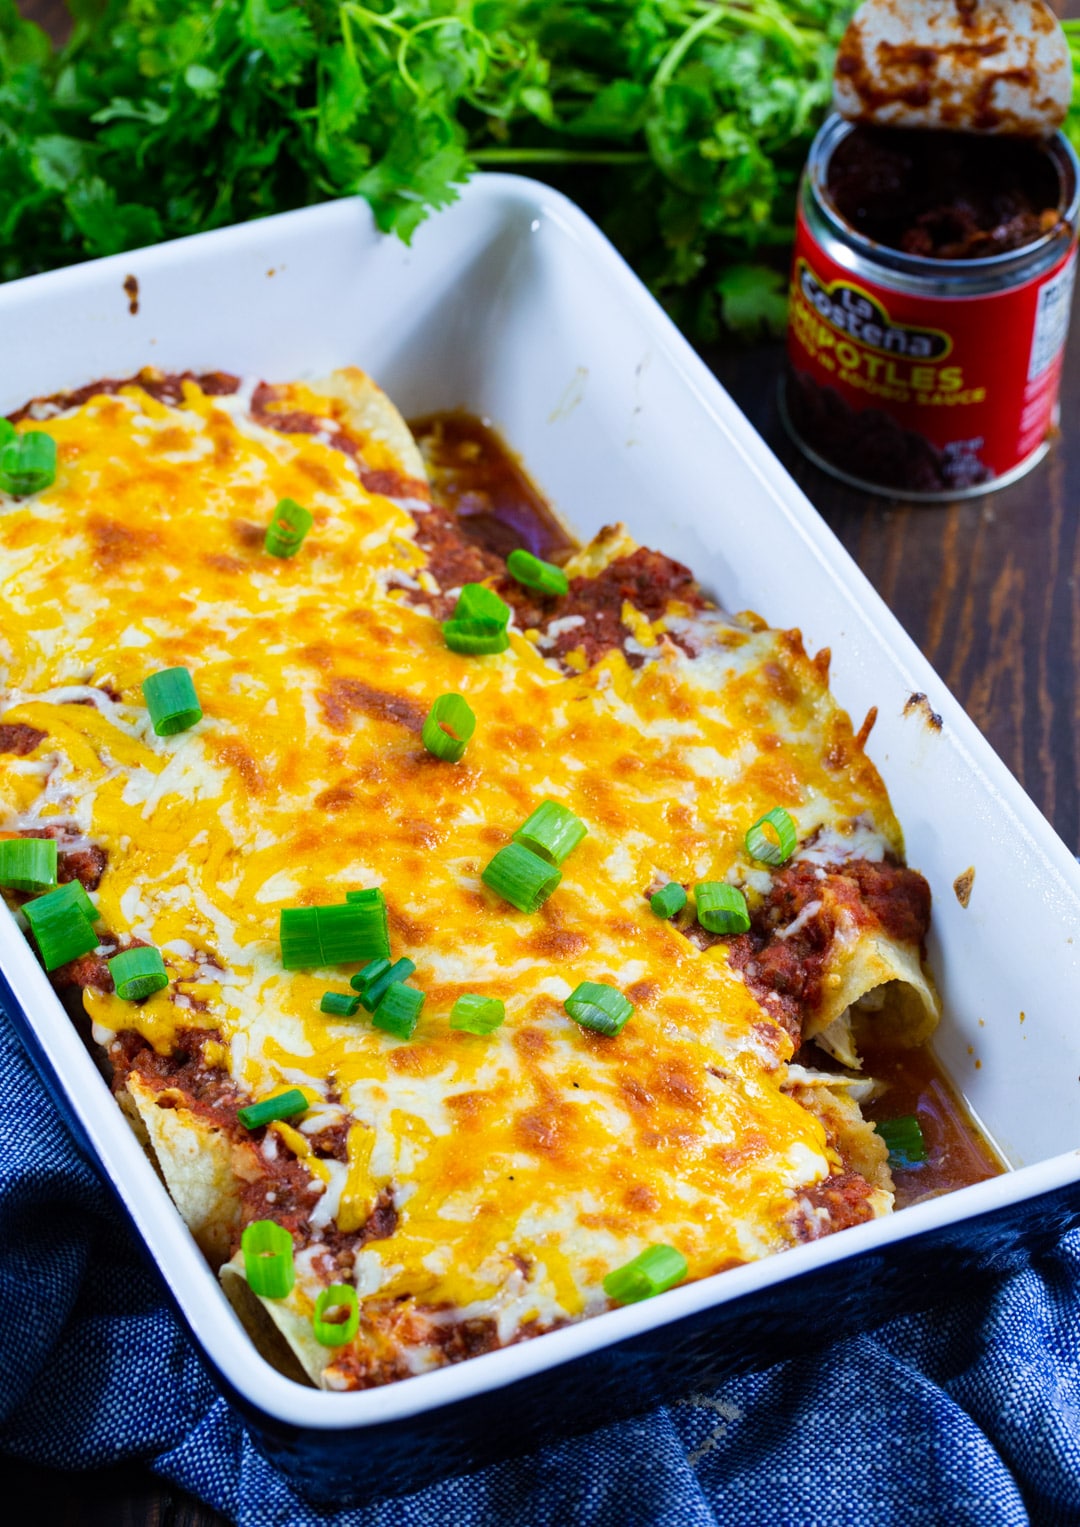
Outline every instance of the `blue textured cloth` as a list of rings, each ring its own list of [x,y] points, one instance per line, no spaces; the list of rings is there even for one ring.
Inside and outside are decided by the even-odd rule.
[[[872,1336],[849,1339],[822,1358],[799,1358],[634,1420],[406,1497],[329,1513],[312,1507],[260,1456],[201,1368],[100,1181],[80,1158],[5,1018],[0,1014],[0,1447],[36,1464],[76,1470],[136,1457],[246,1527],[309,1527],[332,1522],[345,1527],[772,1527],[1019,1527],[1022,1523],[1080,1525],[1080,1232],[1067,1237],[1053,1253],[1006,1279],[982,1303],[945,1316],[898,1318]]]

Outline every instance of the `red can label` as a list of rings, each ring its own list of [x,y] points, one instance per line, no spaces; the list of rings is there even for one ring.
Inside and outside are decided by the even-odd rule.
[[[896,291],[839,265],[818,246],[800,209],[791,290],[787,406],[791,424],[804,444],[843,474],[877,486],[918,494],[946,494],[989,484],[1013,471],[1037,450],[1055,421],[1076,266],[1076,246],[1072,244],[1053,267],[1024,283],[984,295],[940,298]]]

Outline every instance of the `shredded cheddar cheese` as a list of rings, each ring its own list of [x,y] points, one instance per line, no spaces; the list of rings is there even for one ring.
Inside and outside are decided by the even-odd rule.
[[[138,1005],[91,984],[83,995],[99,1043],[134,1031],[164,1058],[189,1029],[212,1030],[202,1057],[250,1101],[299,1085],[313,1112],[269,1127],[265,1150],[293,1157],[312,1183],[305,1210],[315,1225],[299,1263],[297,1300],[311,1302],[324,1283],[351,1276],[372,1312],[402,1298],[437,1324],[445,1310],[494,1319],[501,1339],[605,1309],[602,1278],[651,1242],[677,1246],[695,1278],[791,1245],[799,1194],[841,1168],[837,1147],[786,1082],[792,1044],[730,964],[724,945],[702,949],[649,909],[648,893],[669,881],[732,880],[760,898],[770,875],[746,856],[745,829],[781,801],[807,844],[878,859],[902,846],[882,785],[795,636],[677,604],[656,623],[627,603],[622,618],[642,665],[613,650],[591,666],[581,646],[558,668],[516,628],[506,654],[476,658],[449,651],[425,599],[440,591],[415,538],[425,506],[365,489],[355,462],[329,442],[341,414],[333,398],[303,386],[281,389],[276,407],[325,418],[321,434],[277,431],[252,416],[248,393],[210,397],[189,381],[177,406],[158,402],[136,384],[19,428],[47,429],[60,449],[56,484],[27,501],[0,497],[0,723],[45,734],[25,757],[0,753],[0,829],[67,827],[109,855],[96,900],[103,928],[161,949],[171,985]],[[354,968],[285,972],[276,938],[280,908],[341,902],[349,889],[376,885],[387,897],[393,956],[413,959],[426,1007],[409,1042],[318,1010],[324,990],[345,991]],[[541,913],[518,913],[481,884],[481,869],[546,797],[569,806],[589,828]],[[155,737],[139,691],[147,674],[176,665],[191,670],[204,716],[189,732]],[[478,720],[462,762],[448,765],[424,751],[419,728],[436,696],[462,693]],[[586,979],[616,986],[636,1009],[616,1040],[585,1032],[563,1010],[564,997]],[[262,539],[278,499],[309,507],[315,523],[295,558],[267,556]],[[507,1022],[485,1038],[449,1029],[450,1007],[465,992],[502,999]],[[371,1313],[357,1340],[405,1345],[434,1361],[431,1334],[405,1336]],[[402,464],[384,442],[360,435],[364,463],[389,470]],[[344,1273],[319,1246],[331,1233],[357,1238]],[[393,1203],[391,1233],[361,1238],[379,1202]],[[347,1388],[349,1368],[327,1354],[319,1381]],[[339,1155],[320,1155],[317,1130],[341,1125]]]

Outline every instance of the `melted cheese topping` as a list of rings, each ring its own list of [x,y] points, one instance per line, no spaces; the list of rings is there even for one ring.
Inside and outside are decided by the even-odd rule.
[[[0,498],[0,721],[36,726],[48,735],[29,757],[0,756],[0,828],[69,821],[110,855],[96,900],[108,929],[152,941],[163,951],[171,986],[137,1006],[91,988],[84,997],[99,1040],[133,1028],[164,1054],[185,1025],[219,1029],[211,1054],[253,1098],[287,1084],[308,1088],[312,1114],[269,1131],[265,1150],[293,1153],[311,1172],[316,1224],[356,1231],[386,1191],[399,1209],[396,1231],[363,1247],[353,1273],[362,1294],[494,1317],[501,1339],[606,1307],[601,1279],[651,1242],[677,1245],[696,1277],[789,1245],[799,1193],[840,1166],[820,1121],[783,1090],[790,1040],[765,1017],[718,945],[703,952],[651,912],[645,895],[664,881],[730,880],[767,890],[768,874],[745,858],[745,829],[778,801],[794,814],[802,839],[827,831],[832,852],[899,849],[899,834],[880,783],[795,635],[676,608],[661,622],[624,609],[636,671],[619,651],[567,675],[544,660],[544,639],[515,632],[508,653],[476,658],[448,651],[435,618],[405,590],[436,589],[405,504],[364,491],[356,464],[315,436],[272,432],[253,420],[243,395],[212,399],[188,382],[181,406],[165,406],[134,386],[35,424],[57,439],[61,467],[54,487],[26,501]],[[380,885],[390,906],[393,955],[412,958],[427,1003],[411,1043],[317,1011],[324,990],[344,990],[353,968],[285,973],[276,938],[280,907],[341,901],[349,888]],[[589,826],[553,897],[535,917],[516,912],[481,885],[481,868],[545,796],[565,803]],[[176,737],[155,737],[139,689],[148,673],[180,664],[193,672],[205,719]],[[425,753],[418,724],[440,693],[465,694],[479,722],[463,762],[450,766]],[[637,1009],[617,1039],[591,1035],[567,1017],[562,1000],[581,979],[615,984]],[[316,522],[298,557],[277,561],[261,549],[275,501],[287,496],[309,506]],[[448,1029],[450,1005],[466,991],[503,998],[507,1023],[484,1039]],[[319,1160],[307,1142],[314,1129],[347,1121],[347,1162]],[[317,1256],[302,1256],[298,1298],[312,1299],[326,1276]],[[330,416],[330,401],[288,388],[281,404]],[[394,466],[390,452],[369,439],[362,446],[367,466]],[[692,658],[668,637],[691,632],[702,655]]]

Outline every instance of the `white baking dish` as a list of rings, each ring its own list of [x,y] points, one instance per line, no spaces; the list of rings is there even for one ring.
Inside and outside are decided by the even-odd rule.
[[[844,1329],[868,1303],[865,1267],[911,1266],[899,1253],[917,1235],[955,1266],[984,1265],[1021,1237],[1080,1219],[1080,1028],[1071,1011],[1080,982],[1080,869],[746,420],[599,232],[572,204],[542,185],[512,176],[483,176],[419,232],[411,249],[376,233],[365,204],[344,201],[0,286],[0,413],[39,395],[155,365],[171,371],[223,369],[275,380],[311,376],[350,362],[367,368],[409,416],[457,406],[490,417],[581,537],[621,518],[637,538],[688,563],[728,609],[754,608],[774,624],[802,627],[809,649],[832,648],[834,692],[858,723],[872,704],[880,709],[870,745],[905,829],[909,861],[928,876],[935,898],[932,958],[947,1010],[936,1048],[946,1070],[1016,1170],[995,1180],[523,1344],[376,1391],[339,1395],[302,1388],[258,1358],[8,913],[0,912],[0,966],[21,1025],[168,1282],[182,1314],[223,1385],[276,1455],[310,1481],[322,1437],[350,1433],[360,1447],[354,1455],[337,1435],[338,1477],[322,1474],[323,1494],[348,1493],[356,1458],[398,1431],[403,1459],[423,1437],[440,1438],[439,1462],[361,1486],[396,1489],[493,1451],[475,1440],[505,1399],[479,1400],[514,1384],[513,1446],[529,1445],[531,1424],[586,1424],[589,1413],[568,1398],[627,1373],[600,1355],[629,1352],[634,1390],[621,1409],[654,1396],[658,1351],[668,1384],[722,1371],[725,1358],[702,1370],[702,1337],[722,1315],[749,1336],[728,1362],[770,1357],[769,1320],[785,1321],[786,1284],[831,1269],[831,1288],[854,1291]],[[960,907],[952,881],[971,866],[977,871],[969,907]],[[904,706],[919,691],[944,723],[928,725],[928,706]],[[138,314],[129,313],[128,275],[138,279]]]

